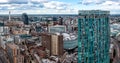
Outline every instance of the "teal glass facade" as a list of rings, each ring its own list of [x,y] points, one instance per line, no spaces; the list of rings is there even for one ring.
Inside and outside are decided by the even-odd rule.
[[[109,55],[110,39],[110,33],[109,18],[109,11],[94,10],[90,10],[84,11],[86,10],[82,10],[80,11],[79,12],[78,27],[78,63],[110,63],[109,60]]]

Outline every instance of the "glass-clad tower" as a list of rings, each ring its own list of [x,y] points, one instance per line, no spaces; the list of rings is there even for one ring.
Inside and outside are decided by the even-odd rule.
[[[79,56],[78,61],[78,63],[109,63],[109,51],[110,39],[110,35],[109,20],[109,11],[93,10],[80,10],[79,12],[78,27],[78,58]]]

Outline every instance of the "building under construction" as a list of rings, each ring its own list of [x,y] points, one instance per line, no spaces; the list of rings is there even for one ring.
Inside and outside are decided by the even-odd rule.
[[[109,63],[110,59],[109,61],[109,52],[110,38],[109,21],[109,11],[93,10],[80,10],[79,12],[78,27],[78,45],[79,43],[78,48],[78,58],[79,56],[78,62],[81,63]]]

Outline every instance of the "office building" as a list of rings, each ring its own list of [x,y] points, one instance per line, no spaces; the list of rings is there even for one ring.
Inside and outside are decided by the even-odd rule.
[[[109,53],[110,37],[109,22],[109,11],[93,10],[80,10],[79,12],[78,27],[78,53],[79,51],[78,55],[79,59],[78,60],[79,63],[109,63]]]
[[[57,55],[62,56],[63,54],[63,36],[61,35],[52,35],[52,39],[50,40],[52,40],[51,45],[51,54],[53,55]]]
[[[25,25],[28,25],[29,24],[28,15],[25,13],[22,14],[22,19]]]
[[[44,32],[41,36],[42,46],[46,48],[50,51],[51,51],[51,35],[49,34],[44,34]],[[51,54],[51,53],[52,52],[48,53]]]
[[[42,34],[41,37],[42,42],[42,46],[48,49],[49,50],[49,54],[52,55],[61,55],[59,56],[63,55],[63,36],[61,35],[47,34]]]
[[[21,61],[20,57],[19,56],[20,54],[20,50],[18,46],[13,43],[7,43],[6,46],[6,48],[9,60],[10,60],[10,63],[20,63],[22,62],[18,62]],[[17,59],[19,58],[19,60]]]
[[[48,32],[51,33],[59,33],[66,32],[66,26],[62,25],[56,25],[54,26],[49,26],[48,28]]]
[[[58,22],[59,20],[59,25],[63,25],[63,18],[61,17],[59,17]]]

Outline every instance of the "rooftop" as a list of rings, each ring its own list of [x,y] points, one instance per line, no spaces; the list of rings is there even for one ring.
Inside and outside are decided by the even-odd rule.
[[[107,11],[95,10],[79,10],[79,15],[82,14],[80,15],[92,14],[109,14],[110,12],[111,11]]]

